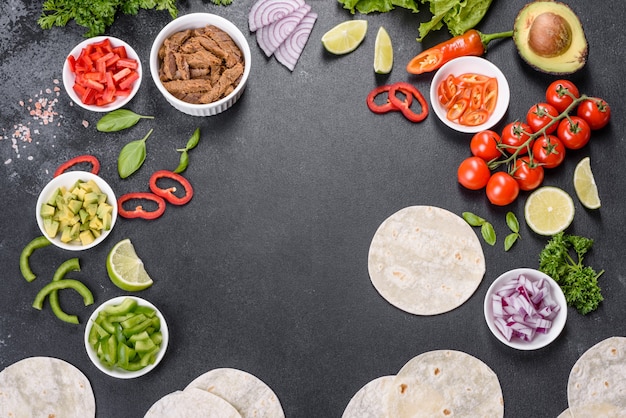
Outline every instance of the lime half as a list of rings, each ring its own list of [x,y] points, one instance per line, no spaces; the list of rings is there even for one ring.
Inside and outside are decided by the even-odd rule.
[[[110,280],[118,287],[127,291],[138,291],[143,290],[151,286],[154,283],[145,270],[143,262],[137,255],[133,245],[129,239],[124,239],[116,244],[107,255],[106,266]]]
[[[364,39],[367,31],[367,20],[350,20],[341,23],[332,28],[323,35],[321,41],[325,49],[329,52],[337,55],[346,54],[355,50],[361,43]]]
[[[601,207],[601,203],[596,183],[591,169],[589,157],[584,157],[577,165],[574,172],[574,185],[575,191],[582,205],[589,209],[597,209]]]
[[[374,67],[374,71],[379,74],[387,74],[391,72],[393,65],[393,49],[391,39],[386,30],[381,26],[378,31],[375,42]]]
[[[525,206],[525,219],[527,224],[532,230],[538,234],[548,236],[554,235],[565,230],[570,225],[573,220],[575,211],[573,200],[568,193],[559,188],[551,186],[544,186],[536,190],[528,196]]]

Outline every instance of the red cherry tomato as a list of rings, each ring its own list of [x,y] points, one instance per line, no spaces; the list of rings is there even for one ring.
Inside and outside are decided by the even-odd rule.
[[[533,132],[531,127],[527,124],[523,122],[516,121],[510,123],[505,126],[501,135],[501,143],[508,146],[505,149],[508,153],[513,154],[519,149],[518,155],[522,155],[527,153],[529,147],[525,146],[530,137]]]
[[[528,191],[533,190],[540,186],[544,178],[544,168],[533,161],[531,162],[529,156],[524,156],[515,160],[513,176],[517,182],[521,190]]]
[[[607,102],[599,98],[591,98],[583,101],[579,105],[576,114],[586,120],[592,130],[597,130],[602,128],[608,124],[611,114],[610,107]]]
[[[558,112],[561,113],[574,101],[574,98],[579,98],[580,94],[578,88],[571,82],[567,80],[556,80],[547,87],[546,94],[546,99],[547,103],[555,107]]]
[[[499,206],[505,206],[515,201],[519,194],[520,189],[517,181],[509,174],[502,171],[500,171],[495,173],[490,177],[486,187],[486,193],[489,200],[492,204]]]
[[[546,126],[556,118],[559,114],[555,107],[547,103],[537,103],[528,110],[526,119],[527,123],[531,128],[533,132],[537,132]],[[544,131],[549,134],[557,130],[558,123],[553,123]]]
[[[490,161],[502,156],[502,154],[498,147],[498,143],[500,142],[500,135],[494,131],[490,130],[485,130],[474,134],[470,142],[470,150],[473,155],[481,158],[486,161]]]
[[[491,175],[491,173],[485,160],[476,156],[472,156],[462,161],[458,169],[457,174],[458,182],[465,187],[471,190],[478,190],[485,187]]]
[[[545,168],[554,168],[560,165],[563,161],[565,157],[566,149],[558,137],[551,135],[545,135],[537,139],[533,145],[532,151],[534,159]]]
[[[591,138],[591,129],[585,119],[577,116],[570,116],[561,121],[558,127],[557,134],[558,138],[562,141],[564,146],[569,149],[579,149],[585,146]]]

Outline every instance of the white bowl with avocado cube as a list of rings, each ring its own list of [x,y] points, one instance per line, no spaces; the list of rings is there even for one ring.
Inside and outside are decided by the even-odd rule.
[[[54,178],[44,187],[39,196],[36,208],[36,219],[41,232],[55,245],[61,248],[74,251],[79,251],[94,247],[105,239],[112,229],[116,221],[118,212],[116,196],[108,183],[100,177],[89,172],[81,171],[68,171]]]

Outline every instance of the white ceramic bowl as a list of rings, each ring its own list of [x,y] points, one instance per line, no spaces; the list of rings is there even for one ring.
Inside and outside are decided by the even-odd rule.
[[[112,189],[106,181],[100,177],[89,172],[81,171],[68,171],[52,179],[42,190],[39,195],[36,205],[36,221],[43,235],[47,237],[52,243],[58,247],[68,250],[75,251],[85,250],[93,247],[105,240],[112,230],[115,224],[118,213],[118,209],[116,197]],[[113,207],[112,214],[111,228],[108,230],[103,230],[100,236],[89,244],[83,245],[74,242],[66,243],[62,242],[60,238],[60,233],[55,237],[49,237],[45,230],[41,210],[42,206],[50,197],[57,188],[63,186],[69,187],[74,185],[79,180],[86,181],[93,180],[107,196],[107,202]]]
[[[499,276],[490,286],[485,297],[484,306],[484,314],[487,325],[496,338],[503,343],[513,348],[520,350],[534,350],[542,348],[554,341],[561,333],[565,325],[567,318],[567,303],[563,292],[560,287],[551,277],[540,271],[528,268],[520,268],[508,271]],[[552,297],[560,305],[559,312],[553,320],[551,329],[546,333],[536,333],[534,337],[531,341],[525,341],[515,337],[508,341],[496,327],[494,323],[494,318],[491,300],[493,294],[499,290],[506,283],[520,276],[524,275],[531,280],[535,281],[543,278],[550,284]]]
[[[241,96],[245,88],[251,70],[251,54],[249,45],[243,33],[231,22],[219,16],[207,13],[191,13],[177,18],[168,24],[159,32],[152,45],[150,56],[150,68],[152,79],[161,93],[172,106],[183,113],[194,116],[210,116],[218,114],[230,108]],[[159,65],[158,52],[165,39],[177,32],[189,29],[203,28],[208,25],[213,25],[225,31],[239,47],[244,57],[244,73],[239,83],[229,95],[217,101],[206,104],[191,104],[175,97],[165,89],[159,77]]]
[[[436,73],[433,78],[430,89],[430,97],[431,105],[435,113],[440,120],[449,127],[460,132],[469,133],[474,133],[491,128],[499,122],[505,114],[508,108],[510,100],[510,92],[508,83],[506,78],[499,68],[487,60],[483,58],[471,56],[455,58],[442,66]],[[451,74],[455,76],[459,76],[466,73],[474,73],[496,78],[498,83],[498,96],[495,110],[486,122],[480,125],[474,126],[467,126],[451,121],[446,117],[447,111],[438,98],[438,85]]]
[[[162,313],[151,303],[141,298],[133,296],[120,296],[111,299],[101,304],[92,314],[89,319],[85,328],[84,343],[89,358],[98,369],[110,376],[122,379],[130,379],[145,375],[154,369],[164,357],[169,341],[169,333],[166,321]],[[119,304],[128,298],[136,300],[139,306],[146,306],[155,310],[160,322],[160,331],[162,335],[162,343],[154,363],[136,371],[128,371],[117,367],[109,368],[103,365],[100,361],[95,351],[89,343],[89,334],[91,330],[93,322],[105,307]]]
[[[83,49],[92,43],[101,42],[108,38],[113,47],[124,46],[128,57],[136,60],[139,66],[137,71],[140,77],[135,82],[129,96],[116,98],[114,102],[104,106],[90,105],[84,104],[73,89],[76,76],[70,70],[67,58],[64,62],[63,70],[62,74],[64,87],[67,93],[74,102],[85,109],[96,112],[109,112],[122,107],[128,103],[136,94],[140,87],[143,77],[141,61],[135,50],[128,44],[120,39],[109,36],[99,36],[87,39],[80,43],[71,50],[69,54],[77,58]]]

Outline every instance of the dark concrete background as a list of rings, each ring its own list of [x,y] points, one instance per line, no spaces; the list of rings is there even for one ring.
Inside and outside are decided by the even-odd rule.
[[[142,11],[136,16],[120,16],[106,34],[126,40],[140,53],[145,78],[129,109],[157,117],[120,133],[104,134],[94,129],[99,116],[72,104],[59,83],[64,57],[86,31],[75,25],[43,31],[36,25],[42,2],[10,0],[0,4],[0,82],[4,102],[0,108],[0,183],[4,201],[0,226],[0,369],[30,355],[61,357],[80,368],[90,378],[96,397],[98,417],[141,417],[159,397],[183,387],[202,372],[219,367],[235,367],[259,376],[277,393],[288,417],[339,417],[356,390],[376,377],[396,373],[405,362],[426,350],[459,349],[482,359],[500,376],[507,417],[554,417],[567,407],[566,386],[570,368],[584,351],[606,337],[625,334],[626,277],[623,270],[624,133],[623,18],[626,8],[622,2],[567,1],[580,16],[589,42],[589,64],[570,78],[583,92],[605,98],[613,108],[611,125],[593,135],[592,142],[582,150],[569,153],[564,165],[547,173],[545,184],[559,186],[574,196],[572,177],[575,164],[590,155],[603,204],[599,211],[586,211],[575,198],[576,217],[569,231],[597,240],[585,262],[606,272],[600,281],[605,299],[598,311],[584,317],[571,308],[564,333],[553,345],[535,352],[517,352],[499,343],[488,331],[482,313],[483,298],[490,282],[507,269],[538,266],[538,254],[548,240],[531,232],[523,222],[524,195],[508,208],[491,207],[483,193],[466,191],[456,184],[456,167],[469,153],[469,136],[451,131],[431,115],[421,124],[410,124],[398,114],[375,116],[365,106],[365,95],[379,83],[410,80],[426,95],[432,76],[408,76],[403,66],[423,48],[449,37],[445,30],[431,35],[421,44],[416,42],[418,24],[430,18],[425,5],[417,16],[401,10],[383,14],[352,16],[335,1],[309,1],[319,18],[294,73],[264,56],[246,25],[252,1],[237,0],[226,8],[205,1],[193,0],[178,3],[180,13],[211,12],[232,20],[246,35],[252,49],[253,65],[248,87],[239,102],[224,114],[200,119],[178,112],[161,98],[148,73],[148,57],[152,39],[171,18],[166,12]],[[375,230],[384,219],[402,207],[421,204],[440,206],[458,214],[470,210],[493,222],[500,241],[493,247],[483,244],[488,267],[483,282],[468,303],[445,315],[420,317],[401,312],[381,298],[370,283],[367,270],[368,247]],[[98,247],[78,254],[48,247],[31,258],[39,279],[29,284],[21,277],[17,261],[24,245],[39,234],[34,214],[37,195],[59,164],[78,154],[93,153],[102,163],[101,174],[118,194],[146,189],[151,172],[177,166],[179,149],[198,126],[203,134],[199,146],[192,151],[186,176],[196,188],[193,200],[184,207],[168,208],[162,218],[149,222],[120,219],[110,237]],[[82,318],[79,327],[62,323],[47,309],[39,313],[31,307],[32,299],[62,261],[78,255],[83,271],[71,275],[91,287],[97,304],[123,293],[106,277],[105,258],[113,244],[130,237],[155,284],[139,294],[161,308],[171,329],[171,342],[163,362],[150,375],[126,382],[105,376],[90,363],[83,346],[84,323],[95,306],[86,307],[72,292],[62,292],[62,305]],[[557,78],[534,71],[520,59],[511,40],[493,42],[486,57],[502,69],[510,83],[512,99],[508,113],[496,129],[525,115],[529,107],[542,99],[546,86]],[[350,18],[367,18],[370,27],[364,43],[350,55],[337,57],[326,54],[319,40],[330,27]],[[153,127],[143,168],[123,181],[116,172],[117,154],[125,143],[143,136]],[[390,76],[376,76],[372,70],[374,39],[380,24],[389,31],[397,61]],[[509,30],[524,1],[495,1],[479,29],[486,33]],[[510,209],[522,220],[521,239],[510,252],[504,252],[505,215]],[[27,107],[44,98],[56,113],[52,119],[30,116]],[[13,132],[28,127],[32,141]]]

